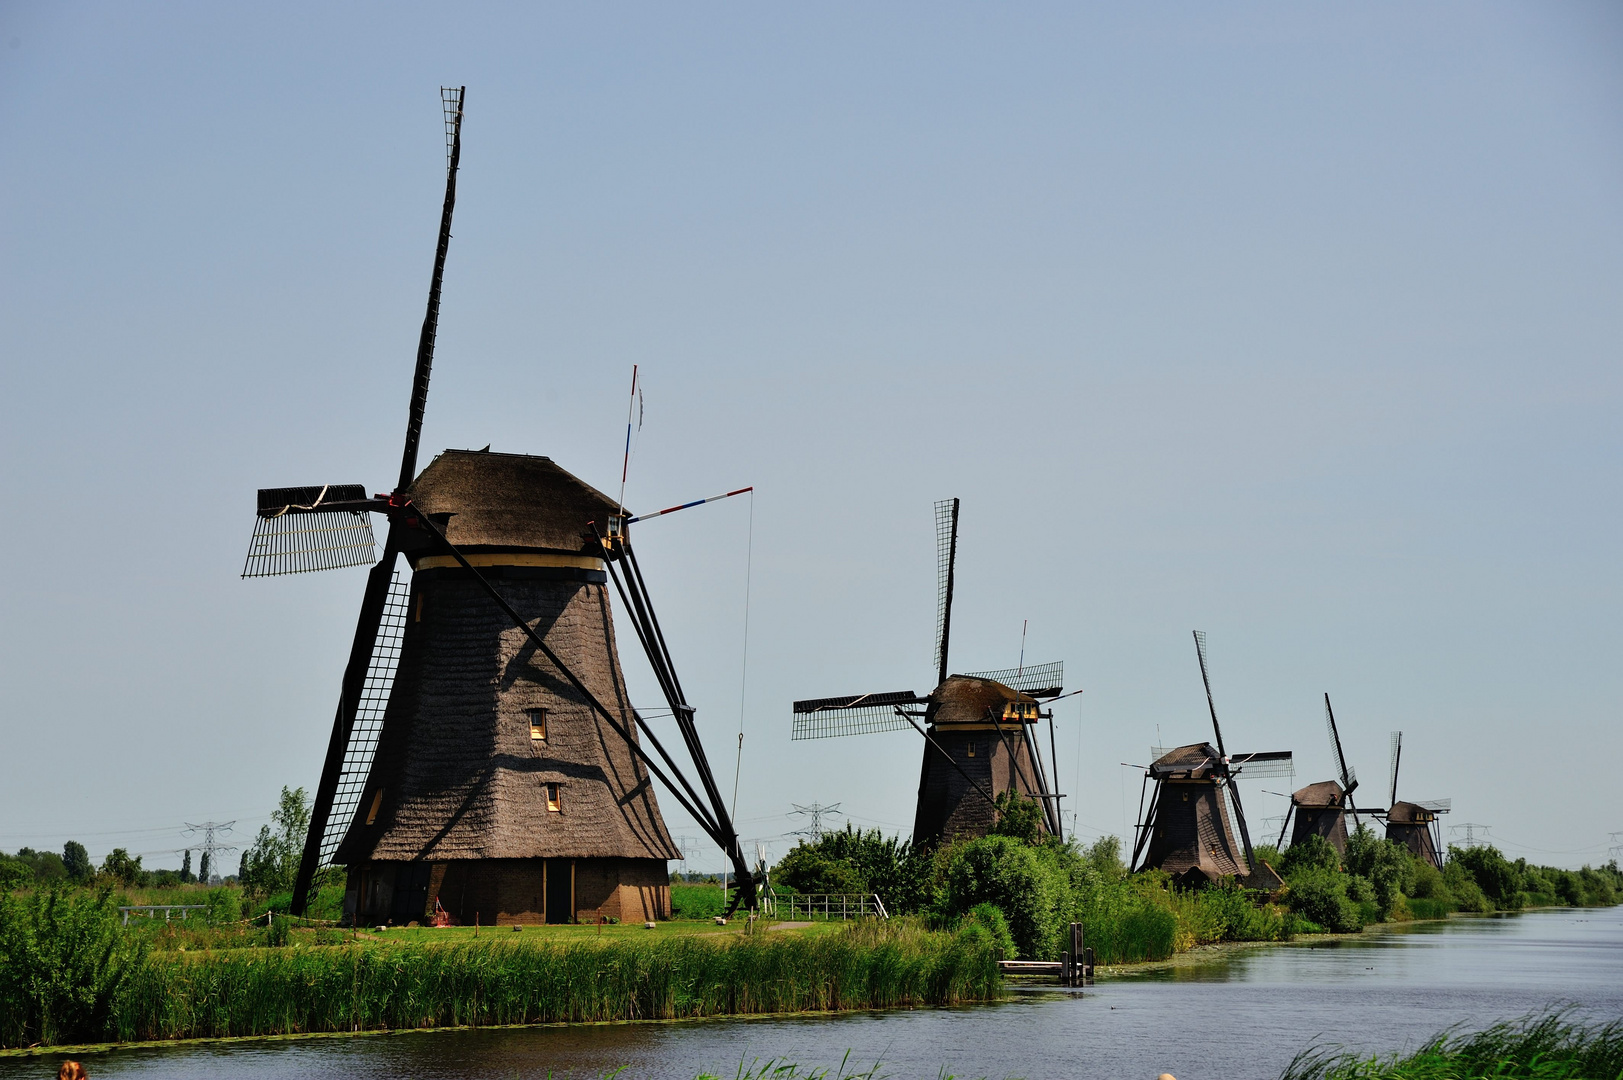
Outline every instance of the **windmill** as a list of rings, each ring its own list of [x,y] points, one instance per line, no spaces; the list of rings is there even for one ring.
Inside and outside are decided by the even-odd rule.
[[[1189,886],[1226,877],[1250,878],[1256,863],[1236,781],[1242,773],[1251,778],[1293,775],[1293,759],[1290,750],[1228,756],[1210,688],[1204,632],[1193,632],[1215,740],[1168,749],[1155,748],[1143,782],[1156,781],[1146,816],[1142,791],[1132,869],[1159,868],[1169,872],[1179,884]]]
[[[1353,802],[1353,793],[1358,786],[1356,771],[1347,764],[1328,693],[1324,694],[1326,725],[1338,778],[1305,786],[1291,794],[1291,805],[1280,831],[1281,842],[1289,828],[1292,846],[1314,835],[1323,836],[1338,853],[1345,853],[1348,837],[1346,818],[1350,812],[1356,829],[1358,811]],[[1290,829],[1293,818],[1296,827]]]
[[[913,837],[914,845],[926,845],[961,835],[983,835],[996,822],[996,798],[1009,789],[1040,802],[1044,829],[1052,836],[1062,835],[1058,804],[1033,730],[1040,719],[1053,720],[1038,704],[1061,696],[1064,665],[1058,662],[968,674],[949,674],[949,647],[960,501],[956,498],[936,502],[938,597],[935,640],[936,689],[922,696],[910,690],[794,701],[792,740],[874,733],[913,727],[925,740]]]
[[[391,494],[368,497],[362,484],[262,490],[244,578],[373,564],[367,580],[293,895],[292,911],[303,913],[316,869],[336,863],[348,867],[345,914],[358,922],[409,922],[443,910],[452,922],[569,922],[583,914],[645,920],[669,913],[667,860],[681,858],[664,825],[650,780],[656,779],[732,859],[742,888],[733,903],[754,904],[753,879],[703,751],[630,541],[629,524],[617,503],[542,456],[446,450],[419,474],[416,464],[432,361],[461,150],[464,88],[442,88],[447,148],[446,190],[426,313],[419,340],[399,478]],[[666,697],[699,784],[691,782],[626,696],[608,597],[611,580]],[[375,512],[389,522],[380,560],[369,518]],[[409,563],[409,580],[396,569],[401,557]]]
[[[1391,735],[1390,780],[1390,805],[1386,815],[1386,838],[1404,844],[1412,854],[1440,868],[1442,864],[1439,816],[1451,811],[1451,798],[1418,802],[1400,802],[1397,797],[1402,745],[1402,731],[1394,731]]]

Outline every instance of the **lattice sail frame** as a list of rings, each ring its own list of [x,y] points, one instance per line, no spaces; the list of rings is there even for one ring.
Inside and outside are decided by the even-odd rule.
[[[445,128],[447,172],[449,172],[457,133],[457,125],[462,109],[463,87],[441,87],[441,93]]]
[[[318,508],[327,503],[364,500],[368,496],[362,484],[259,489],[257,515],[242,578],[273,576],[373,564],[377,561],[376,542],[368,513],[351,511],[324,512]]]
[[[948,615],[948,597],[952,576],[954,553],[953,533],[956,499],[935,501],[934,507],[937,542],[938,599],[934,641],[933,670],[939,670],[943,663],[944,632]]]
[[[1063,688],[1063,661],[1049,663],[1025,665],[1021,668],[965,673],[969,677],[985,679],[998,682],[1012,689],[1034,697],[1054,697],[1059,695]]]
[[[410,584],[395,570],[385,601],[354,721],[345,750],[333,804],[322,839],[319,866],[329,866],[359,807],[376,750],[398,665],[409,611]]]
[[[1287,756],[1277,757],[1272,754],[1260,760],[1253,759],[1251,755],[1239,754],[1230,757],[1230,766],[1235,775],[1235,779],[1257,779],[1287,777],[1294,777],[1295,773],[1293,756],[1286,752]],[[1155,762],[1176,748],[1151,746],[1150,751],[1151,761]]]
[[[1356,769],[1347,763],[1341,744],[1338,731],[1327,695],[1325,703],[1326,721],[1326,728],[1332,751],[1338,771],[1337,779],[1342,782],[1344,791],[1351,791],[1356,786],[1357,778]]]
[[[792,741],[872,733],[912,728],[909,718],[897,713],[897,709],[923,704],[928,700],[912,691],[900,691],[798,701],[794,703]]]

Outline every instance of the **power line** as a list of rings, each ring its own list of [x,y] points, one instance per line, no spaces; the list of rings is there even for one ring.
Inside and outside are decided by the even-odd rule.
[[[788,816],[801,816],[809,818],[809,825],[804,829],[792,832],[786,835],[802,836],[809,837],[814,843],[820,840],[824,833],[823,824],[823,816],[844,816],[839,809],[841,802],[825,806],[814,802],[809,807],[798,804],[791,804],[794,808]]]

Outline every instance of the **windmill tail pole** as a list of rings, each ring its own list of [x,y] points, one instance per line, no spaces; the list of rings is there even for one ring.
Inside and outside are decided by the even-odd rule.
[[[442,283],[456,196],[456,183],[460,157],[460,132],[464,109],[465,90],[465,86],[456,89],[442,88],[442,99],[450,141],[446,189],[427,306],[420,337],[411,395],[405,444],[397,491],[406,489],[413,480],[436,340]]]
[[[684,503],[651,513],[629,518],[625,520],[626,525],[667,515],[682,510],[726,499],[738,495],[753,492],[753,485],[721,494]]]
[[[369,573],[350,654],[341,683],[341,692],[326,756],[312,806],[310,822],[293,890],[289,913],[302,917],[306,910],[342,768],[368,668],[370,664],[398,553],[397,539],[392,528],[385,541],[383,557]]]

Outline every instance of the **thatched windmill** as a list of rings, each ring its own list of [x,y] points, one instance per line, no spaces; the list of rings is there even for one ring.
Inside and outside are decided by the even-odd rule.
[[[1058,662],[964,675],[949,673],[948,657],[960,500],[956,498],[935,503],[938,550],[938,600],[935,647],[938,686],[926,697],[909,690],[795,701],[792,739],[799,740],[914,728],[925,740],[912,842],[923,846],[961,835],[984,835],[996,821],[995,799],[1009,789],[1041,802],[1044,829],[1051,835],[1062,835],[1058,800],[1034,735],[1036,722],[1049,719],[1051,750],[1053,755],[1052,712],[1042,712],[1039,701],[1056,699],[1062,694],[1063,664]]]
[[[1439,868],[1442,864],[1439,816],[1451,811],[1451,798],[1418,802],[1400,802],[1397,797],[1402,747],[1402,731],[1393,731],[1391,736],[1390,783],[1390,806],[1386,814],[1386,839],[1402,843],[1417,857]]]
[[[335,862],[349,867],[345,912],[359,922],[569,922],[585,915],[647,920],[668,913],[666,860],[680,857],[662,819],[650,780],[657,778],[734,862],[743,903],[753,901],[753,879],[709,768],[630,543],[627,519],[616,503],[544,457],[447,450],[418,475],[416,468],[460,158],[463,91],[443,90],[447,133],[447,185],[427,310],[419,342],[400,475],[392,493],[368,498],[362,485],[263,489],[244,577],[371,564],[292,901],[294,914],[302,913],[316,868]],[[691,783],[626,696],[607,589],[612,580],[671,707],[699,785]],[[377,560],[369,513],[383,514],[389,523],[381,560]],[[411,566],[409,583],[395,569],[402,556]]]
[[[1190,886],[1225,877],[1249,878],[1256,864],[1236,780],[1243,773],[1252,779],[1293,774],[1291,751],[1227,755],[1210,688],[1204,632],[1193,632],[1216,744],[1202,742],[1167,750],[1156,748],[1145,774],[1145,785],[1153,778],[1156,785],[1146,813],[1142,790],[1132,869],[1159,868],[1169,872],[1180,885]]]
[[[1281,842],[1289,828],[1291,845],[1295,845],[1313,835],[1323,836],[1338,853],[1345,853],[1348,837],[1347,816],[1351,814],[1356,829],[1358,812],[1353,802],[1353,794],[1358,786],[1356,771],[1348,765],[1342,747],[1330,700],[1326,692],[1324,696],[1327,731],[1339,779],[1324,781],[1303,787],[1291,794],[1291,804],[1280,832]]]

